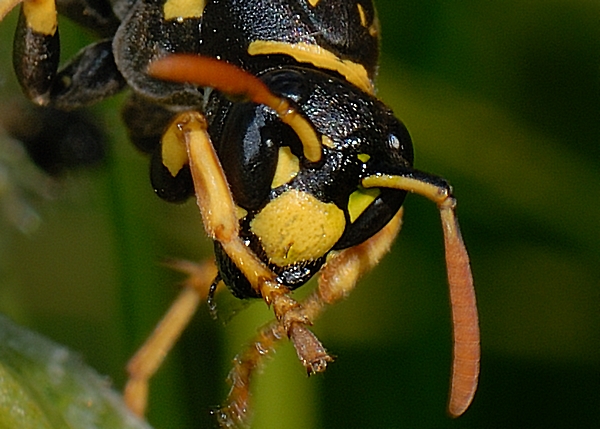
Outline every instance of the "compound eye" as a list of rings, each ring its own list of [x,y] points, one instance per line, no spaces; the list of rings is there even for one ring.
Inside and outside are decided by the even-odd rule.
[[[266,203],[276,169],[279,140],[279,135],[276,131],[278,120],[274,114],[269,113],[264,106],[258,106],[252,103],[240,103],[233,106],[226,119],[222,135],[216,144],[216,148],[236,203],[247,210],[258,210]]]

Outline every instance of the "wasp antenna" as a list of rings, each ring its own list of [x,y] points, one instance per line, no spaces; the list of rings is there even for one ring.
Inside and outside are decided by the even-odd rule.
[[[455,214],[456,201],[451,194],[451,187],[444,179],[415,170],[411,170],[401,175],[375,175],[364,178],[362,182],[364,187],[384,187],[404,190],[422,195],[436,203],[440,210],[443,228],[448,279],[452,311],[454,348],[453,353],[452,376],[448,411],[451,416],[457,417],[464,413],[472,401],[478,384],[480,353],[480,336],[474,286],[469,259]]]
[[[477,388],[480,362],[480,335],[475,293],[469,259],[460,231],[457,219],[454,212],[454,198],[446,199],[453,204],[444,204],[440,207],[440,211],[444,234],[446,260],[451,304],[452,310],[454,344],[452,374],[448,411],[452,417],[457,417],[464,413],[471,403]]]
[[[286,99],[273,94],[263,81],[235,65],[210,57],[187,54],[173,54],[153,61],[148,68],[148,74],[154,78],[184,83],[190,83],[200,86],[213,88],[231,96],[246,98],[255,103],[267,106],[274,110],[283,122],[290,126],[296,133],[302,143],[305,157],[312,162],[321,160],[321,143],[312,126]]]

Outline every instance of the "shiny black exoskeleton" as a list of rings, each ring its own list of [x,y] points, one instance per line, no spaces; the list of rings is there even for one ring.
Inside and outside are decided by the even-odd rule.
[[[399,169],[410,169],[413,158],[410,138],[405,128],[372,93],[378,58],[378,26],[372,1],[322,0],[208,1],[203,8],[197,4],[178,10],[171,16],[169,1],[116,1],[109,9],[105,3],[94,4],[81,0],[79,11],[59,0],[59,10],[77,16],[82,9],[94,11],[94,18],[83,23],[110,38],[85,48],[59,72],[52,71],[54,64],[30,74],[32,58],[50,52],[58,58],[58,36],[34,39],[22,12],[15,43],[15,67],[21,83],[29,95],[40,103],[68,109],[86,105],[113,94],[127,86],[132,92],[123,113],[132,140],[143,151],[152,153],[151,178],[155,190],[161,198],[174,202],[184,201],[195,192],[188,165],[174,175],[162,164],[161,138],[175,112],[190,109],[199,110],[206,116],[212,141],[222,163],[235,203],[247,213],[240,220],[240,233],[258,257],[277,274],[277,281],[291,288],[301,286],[320,269],[329,251],[351,247],[366,240],[386,225],[403,203],[405,190],[381,189],[357,209],[351,195],[360,192],[361,178],[380,173],[397,174]],[[268,108],[190,85],[161,81],[148,76],[146,70],[150,62],[169,53],[194,53],[225,60],[259,77],[272,92],[291,101],[323,140],[323,159],[313,164],[304,158],[298,136]],[[319,254],[300,257],[288,263],[274,263],[261,244],[264,239],[253,232],[252,223],[257,214],[289,188],[312,195],[321,202],[335,204],[343,214],[344,225],[339,226],[339,239]],[[258,295],[216,242],[217,263],[223,278],[238,298]],[[282,148],[288,148],[299,164],[291,180],[274,186],[273,182]]]
[[[412,145],[407,130],[379,100],[365,94],[345,81],[305,67],[287,67],[272,70],[261,76],[273,92],[294,101],[311,122],[318,133],[331,138],[331,147],[324,147],[323,159],[317,163],[310,163],[302,156],[302,148],[297,136],[267,108],[250,103],[236,103],[230,108],[217,110],[209,129],[237,204],[249,213],[242,220],[242,230],[251,247],[278,275],[278,281],[292,288],[302,285],[321,268],[326,255],[308,262],[304,261],[283,267],[270,263],[250,227],[253,217],[278,196],[290,189],[304,191],[327,203],[333,203],[343,211],[346,223],[343,233],[331,250],[339,250],[362,243],[386,225],[402,205],[406,192],[401,190],[383,189],[356,219],[350,219],[349,204],[350,195],[358,190],[362,178],[385,171],[389,174],[399,173],[401,169],[410,169],[413,160]],[[278,161],[278,149],[287,146],[300,161],[299,170],[292,180],[273,188],[272,183]],[[231,271],[223,275],[232,277],[233,291],[240,297],[255,296],[253,290],[236,268],[219,249],[217,242],[217,258],[223,271]],[[230,103],[226,100],[215,100],[215,104]]]

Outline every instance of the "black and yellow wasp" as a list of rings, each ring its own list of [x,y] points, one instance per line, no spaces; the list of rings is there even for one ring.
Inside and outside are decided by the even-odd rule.
[[[469,406],[476,388],[479,368],[479,333],[474,291],[469,262],[454,213],[455,201],[446,180],[413,169],[413,148],[407,129],[373,93],[378,61],[379,26],[372,0],[55,0],[0,0],[0,19],[18,3],[22,3],[14,41],[13,61],[16,75],[26,95],[37,104],[66,110],[88,105],[128,88],[130,95],[122,113],[132,141],[151,156],[151,182],[159,197],[177,203],[195,194],[207,233],[214,241],[215,261],[193,266],[180,264],[190,275],[186,286],[151,338],[129,364],[130,378],[125,394],[129,406],[138,414],[144,414],[149,380],[203,298],[214,306],[212,297],[219,284],[225,284],[237,298],[261,298],[274,309],[275,321],[260,331],[253,345],[240,354],[231,373],[232,388],[227,404],[218,415],[225,426],[246,421],[249,381],[255,367],[283,336],[291,339],[308,373],[323,371],[332,359],[309,327],[326,305],[341,299],[353,289],[359,277],[382,259],[400,229],[403,201],[408,192],[421,194],[435,202],[440,210],[444,233],[454,328],[454,357],[449,413],[457,417]],[[101,36],[58,70],[60,45],[56,13],[64,14]],[[319,272],[317,289],[300,303],[289,294]]]

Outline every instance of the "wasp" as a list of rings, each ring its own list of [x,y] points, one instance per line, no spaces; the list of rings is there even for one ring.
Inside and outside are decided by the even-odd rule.
[[[157,195],[170,202],[180,202],[195,196],[207,234],[213,240],[215,259],[202,264],[176,263],[189,277],[184,288],[153,334],[129,363],[130,379],[124,391],[129,408],[143,416],[150,379],[204,298],[214,309],[214,294],[222,283],[238,298],[260,298],[274,309],[274,322],[260,329],[253,343],[236,357],[230,376],[231,388],[226,405],[217,414],[222,425],[230,426],[247,421],[250,382],[256,368],[282,338],[290,338],[308,374],[324,371],[333,358],[309,328],[325,307],[345,297],[355,286],[360,276],[375,266],[386,253],[400,230],[404,198],[414,192],[434,201],[440,212],[446,251],[446,262],[452,309],[454,344],[449,413],[457,417],[469,407],[476,389],[479,370],[479,325],[470,265],[455,213],[456,201],[446,180],[414,168],[412,139],[403,123],[374,94],[379,51],[379,26],[372,0],[122,0],[106,1],[70,0],[23,0],[15,35],[13,60],[16,75],[26,95],[36,104],[70,110],[91,104],[128,88],[130,95],[122,114],[133,143],[151,156],[150,178]],[[58,69],[60,46],[56,15],[62,13],[98,33],[101,40],[84,48],[62,68]],[[290,293],[318,274],[317,290],[300,302]],[[20,0],[0,0],[1,18]]]

